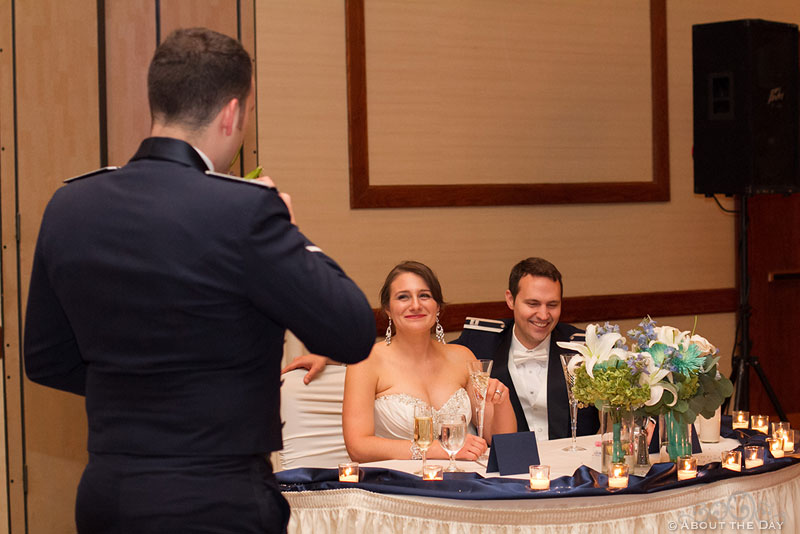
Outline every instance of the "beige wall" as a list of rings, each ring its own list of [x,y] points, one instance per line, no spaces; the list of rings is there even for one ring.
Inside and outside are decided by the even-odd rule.
[[[431,265],[440,276],[448,302],[468,302],[501,300],[510,266],[529,254],[546,257],[558,265],[565,278],[565,296],[578,296],[735,287],[735,216],[722,212],[712,200],[693,194],[691,24],[739,18],[759,18],[800,23],[800,4],[782,1],[671,1],[667,3],[667,39],[671,189],[670,202],[599,205],[588,204],[537,206],[350,210],[349,203],[345,29],[345,13],[341,3],[319,0],[299,3],[286,0],[257,5],[257,60],[259,75],[259,150],[261,163],[280,188],[292,194],[298,223],[302,230],[343,265],[377,306],[377,293],[385,273],[400,259],[418,259]],[[724,368],[728,368],[735,326],[733,313],[700,316],[698,330],[721,347]],[[392,151],[384,148],[376,157],[382,158],[378,169],[405,165],[400,156],[392,163]],[[693,317],[655,318],[683,328],[692,328]],[[650,93],[642,92],[633,106],[649,105]],[[370,66],[369,9],[367,5],[367,65]],[[380,98],[369,91],[371,71],[367,72],[368,98]],[[724,206],[733,207],[731,199],[721,199]]]

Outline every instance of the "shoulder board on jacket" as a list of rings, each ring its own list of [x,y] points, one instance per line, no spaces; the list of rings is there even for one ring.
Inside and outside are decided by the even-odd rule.
[[[90,172],[69,178],[64,181],[64,183],[69,183],[81,179],[106,173],[117,170],[121,167],[115,166],[108,166]]]
[[[233,181],[236,182],[249,184],[270,189],[276,190],[277,189],[264,183],[254,180],[247,180],[237,176],[206,170],[205,174],[209,176]]]
[[[464,329],[486,331],[496,333],[501,333],[505,328],[505,323],[500,320],[487,319],[470,317],[465,317]]]

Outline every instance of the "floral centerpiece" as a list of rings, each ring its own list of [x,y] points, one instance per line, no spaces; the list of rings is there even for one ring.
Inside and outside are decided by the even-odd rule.
[[[648,316],[635,328],[628,332],[632,342],[632,351],[649,355],[648,371],[644,376],[650,387],[651,397],[639,411],[646,414],[661,416],[660,425],[667,452],[672,461],[681,456],[691,454],[691,439],[687,426],[692,424],[699,414],[710,419],[733,390],[732,382],[718,372],[718,350],[708,340],[692,331],[682,331],[670,326],[656,326],[656,322]]]
[[[630,410],[642,414],[662,416],[669,431],[667,450],[671,460],[691,452],[691,442],[686,433],[687,425],[693,423],[698,414],[711,418],[722,403],[732,392],[732,383],[717,372],[717,349],[701,336],[669,326],[656,326],[656,322],[647,316],[638,326],[627,333],[631,340],[631,346],[626,345],[626,339],[620,334],[618,325],[606,323],[603,327],[592,323],[586,327],[586,343],[558,342],[558,346],[580,353],[570,361],[568,370],[575,378],[573,393],[577,401],[584,405],[594,405],[599,409],[611,407]],[[617,428],[615,424],[615,440],[612,461],[619,461],[616,439]]]
[[[577,352],[577,356],[571,357],[566,371],[574,377],[572,393],[576,401],[582,406],[595,405],[601,413],[602,463],[604,472],[610,462],[617,463],[632,455],[631,438],[633,411],[650,399],[650,386],[640,378],[648,367],[645,357],[627,351],[624,345],[625,340],[619,332],[619,327],[607,324],[603,327],[593,324],[587,325],[585,343],[571,342],[557,342],[560,347]]]

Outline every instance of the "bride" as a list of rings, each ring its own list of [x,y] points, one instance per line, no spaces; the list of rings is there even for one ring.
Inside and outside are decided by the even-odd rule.
[[[347,367],[343,404],[343,431],[346,448],[352,460],[360,462],[417,458],[413,445],[414,405],[423,402],[433,407],[436,413],[463,413],[468,421],[474,420],[476,402],[470,383],[467,362],[476,360],[474,354],[463,346],[444,343],[439,317],[443,302],[440,284],[431,269],[419,262],[407,261],[396,266],[387,277],[380,294],[381,307],[390,319],[385,341],[377,342],[367,360]],[[516,432],[516,421],[506,388],[497,379],[490,379],[486,395],[484,436],[468,434],[464,447],[455,455],[457,459],[476,460],[485,450],[493,434]],[[448,458],[437,440],[428,450],[427,458]],[[435,328],[438,340],[430,334]]]

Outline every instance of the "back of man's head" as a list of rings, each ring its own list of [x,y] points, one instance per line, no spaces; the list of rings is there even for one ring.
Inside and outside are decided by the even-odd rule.
[[[509,290],[515,299],[519,289],[519,285],[520,281],[524,276],[529,275],[537,277],[543,277],[559,283],[563,296],[563,285],[562,276],[559,270],[550,262],[542,258],[530,257],[521,261],[512,268],[509,278]]]
[[[244,113],[246,99],[251,88],[252,66],[250,56],[238,41],[220,33],[204,28],[175,29],[157,48],[149,68],[148,77],[148,93],[152,121],[164,125],[177,125],[192,130],[198,130],[208,125],[223,107],[234,97],[240,101],[240,113]]]

